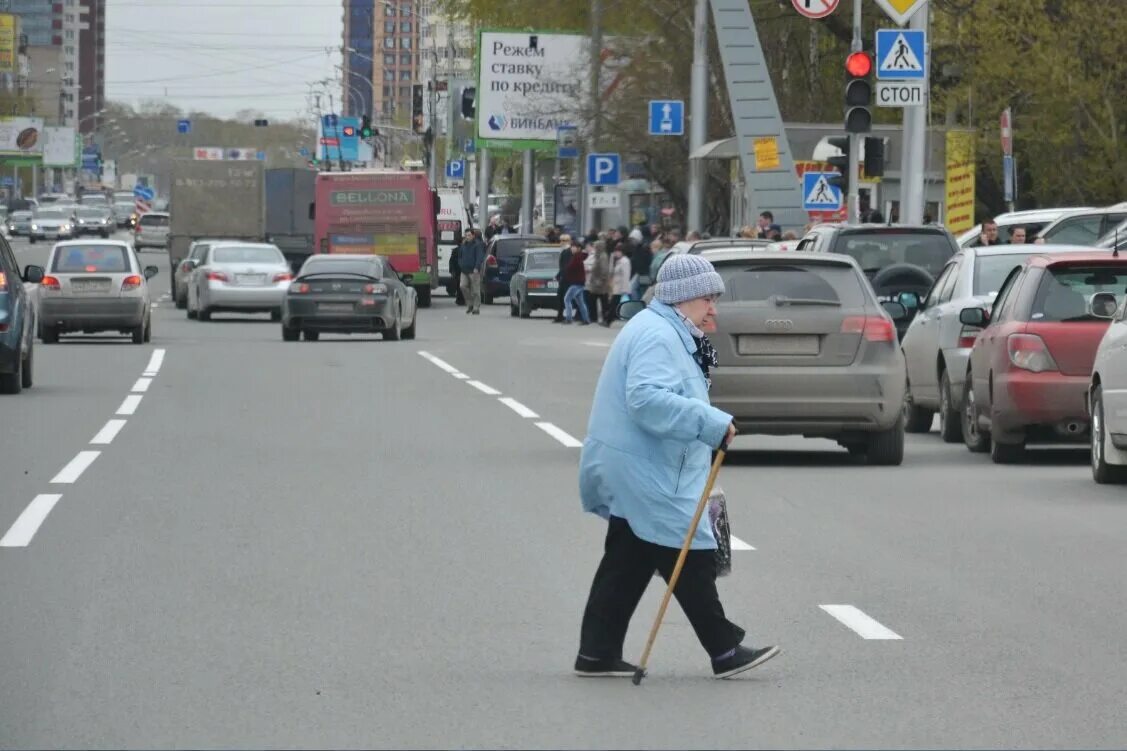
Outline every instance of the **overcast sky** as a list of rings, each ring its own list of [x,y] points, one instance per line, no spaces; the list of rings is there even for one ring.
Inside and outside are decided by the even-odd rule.
[[[339,72],[343,6],[340,0],[107,0],[106,49],[106,97],[135,104],[146,98],[160,99],[187,110],[202,110],[224,117],[246,108],[261,110],[267,117],[289,120],[306,113],[310,83],[327,78],[339,80]],[[340,85],[332,85],[333,99],[339,99]]]

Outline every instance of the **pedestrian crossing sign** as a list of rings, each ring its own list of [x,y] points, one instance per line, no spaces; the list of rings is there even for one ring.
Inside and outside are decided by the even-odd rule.
[[[878,80],[899,80],[924,79],[926,75],[926,32],[922,29],[881,29],[876,31],[876,76]]]
[[[843,203],[841,189],[829,184],[828,177],[837,176],[837,172],[804,172],[803,177],[803,210],[808,211],[835,211],[840,209]]]

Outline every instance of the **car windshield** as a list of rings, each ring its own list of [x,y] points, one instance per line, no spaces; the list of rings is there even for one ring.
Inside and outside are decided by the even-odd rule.
[[[133,210],[136,205],[132,202],[126,202],[122,201],[114,204],[115,210],[123,211],[128,210]]]
[[[169,217],[166,215],[145,214],[140,219],[140,223],[145,226],[160,227],[165,227],[169,226]]]
[[[717,264],[716,269],[724,280],[725,290],[719,302],[766,302],[772,298],[781,301],[794,301],[795,303],[841,305],[848,307],[863,307],[866,299],[861,280],[853,268],[840,264],[765,263],[750,264],[737,261]]]
[[[305,276],[315,274],[355,274],[377,278],[382,277],[382,271],[379,259],[374,258],[370,260],[349,260],[311,259],[302,267],[300,275]]]
[[[82,197],[80,200],[82,204],[92,205],[97,204],[104,204],[108,202],[105,196],[97,195],[88,195]]]
[[[551,251],[530,253],[527,255],[526,270],[531,271],[537,271],[558,270],[559,264],[559,256],[561,251]]]
[[[48,219],[52,220],[59,219],[65,219],[70,216],[69,212],[63,210],[47,209],[43,209],[35,213],[36,218],[41,219]]]
[[[14,220],[26,220],[31,218],[32,213],[28,211],[16,211],[11,214],[11,218]]]
[[[99,209],[83,208],[84,209],[79,209],[77,213],[80,218],[101,218],[105,215],[103,211]]]
[[[543,239],[535,238],[527,239],[500,239],[495,242],[495,255],[499,258],[510,258],[519,257],[524,250],[533,246],[544,243]]]
[[[214,249],[212,256],[212,263],[280,263],[284,260],[280,252],[276,248],[254,247],[244,247],[234,246]]]
[[[128,252],[125,246],[115,245],[62,245],[57,248],[51,271],[59,273],[102,273],[125,272],[129,270]]]
[[[1039,285],[1031,310],[1030,320],[1038,322],[1095,321],[1104,320],[1090,316],[1087,305],[1097,292],[1113,293],[1120,302],[1127,293],[1127,266],[1121,264],[1087,265],[1082,266],[1068,265],[1050,266]]]
[[[923,268],[934,278],[941,273],[947,261],[956,250],[945,235],[931,232],[913,232],[878,230],[867,232],[847,232],[840,235],[832,251],[849,255],[856,260],[867,275],[872,276],[891,265],[905,263]]]
[[[1021,266],[1027,256],[1035,252],[1035,247],[1031,247],[1029,253],[1011,253],[1003,255],[981,255],[976,258],[975,263],[973,290],[974,296],[996,294],[1012,270],[1016,267]]]

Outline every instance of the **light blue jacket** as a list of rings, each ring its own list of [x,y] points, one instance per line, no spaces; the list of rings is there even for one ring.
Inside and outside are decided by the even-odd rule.
[[[696,343],[676,309],[655,300],[625,325],[610,350],[598,382],[580,465],[580,492],[584,510],[606,518],[612,515],[626,519],[634,533],[645,541],[672,548],[681,548],[710,471],[711,451],[719,446],[733,417],[709,405],[706,380],[695,359]],[[716,543],[705,513],[693,538],[692,549],[716,549]]]

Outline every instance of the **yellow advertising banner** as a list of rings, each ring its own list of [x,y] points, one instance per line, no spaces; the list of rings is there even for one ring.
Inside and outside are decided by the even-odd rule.
[[[949,231],[956,235],[972,228],[975,223],[975,178],[974,133],[962,131],[949,131],[946,135],[946,218],[945,225]]]
[[[16,73],[18,61],[19,17],[9,13],[0,13],[0,73]]]
[[[762,170],[779,169],[780,163],[777,138],[772,136],[755,138],[753,142],[756,170]]]

